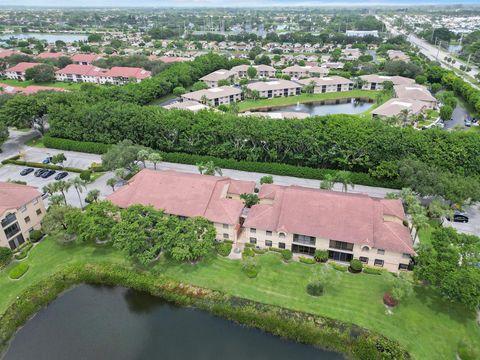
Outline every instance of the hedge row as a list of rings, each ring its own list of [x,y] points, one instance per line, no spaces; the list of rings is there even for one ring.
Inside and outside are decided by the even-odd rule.
[[[218,166],[222,168],[231,169],[249,172],[256,172],[284,176],[289,176],[310,179],[322,180],[327,175],[334,175],[339,171],[337,170],[314,168],[275,163],[240,161],[209,156],[203,156],[184,153],[173,153],[160,152],[164,160],[168,162],[194,165],[201,162],[213,161]],[[65,150],[101,154],[105,153],[109,149],[111,145],[91,142],[85,142],[51,137],[45,136],[44,141],[45,147]],[[397,181],[384,181],[376,179],[366,173],[354,172],[350,172],[353,184],[361,185],[383,187],[395,189],[399,189],[403,186]]]
[[[30,162],[18,160],[7,159],[3,161],[2,160],[2,164],[11,164],[30,167],[47,169],[72,172],[79,173],[80,173],[85,170],[77,168],[75,168],[64,167],[57,165],[32,162]]]

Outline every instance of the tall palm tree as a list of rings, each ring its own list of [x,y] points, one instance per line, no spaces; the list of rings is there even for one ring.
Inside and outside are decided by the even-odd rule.
[[[83,209],[83,204],[80,193],[84,192],[83,191],[83,188],[85,188],[85,182],[77,176],[78,177],[73,178],[69,180],[70,185],[74,187],[77,193],[79,200],[81,208]]]
[[[342,185],[342,191],[347,192],[348,192],[348,186],[349,186],[353,189],[355,185],[352,180],[351,178],[351,174],[347,172],[341,171],[343,172],[339,172],[336,177],[336,181],[341,183]]]
[[[209,162],[205,162],[197,163],[198,170],[200,174],[213,176],[217,173],[218,175],[222,176],[222,169],[215,165],[213,161],[207,161]]]
[[[70,188],[71,184],[66,181],[62,180],[60,180],[55,183],[57,191],[61,192],[62,195],[64,199],[65,205],[67,205],[66,194],[64,193],[68,192],[69,188]]]
[[[106,184],[111,187],[112,187],[112,191],[115,191],[115,186],[117,183],[117,179],[115,178],[111,178],[107,180]]]
[[[154,170],[158,169],[157,168],[157,164],[161,162],[163,160],[162,156],[159,153],[153,152],[149,154],[148,160],[153,163],[154,167]]]

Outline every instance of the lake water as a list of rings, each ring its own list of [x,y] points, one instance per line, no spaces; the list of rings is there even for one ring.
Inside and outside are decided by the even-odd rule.
[[[300,359],[337,360],[344,359],[342,355],[287,341],[255,329],[241,326],[229,321],[198,310],[173,306],[157,298],[147,294],[119,287],[105,287],[82,285],[67,292],[43,309],[22,328],[18,332],[5,355],[4,360],[65,360],[96,359],[135,360],[139,359],[186,360],[210,360],[214,359],[231,360],[263,360],[267,359],[284,360]]]
[[[360,99],[349,98],[345,99],[327,100],[318,102],[302,103],[294,105],[272,107],[256,110],[254,111],[267,112],[300,112],[307,113],[312,116],[335,114],[357,114],[366,111],[373,106],[373,101],[366,99]]]
[[[50,33],[46,34],[42,33],[22,33],[20,34],[9,34],[0,36],[0,41],[7,40],[11,38],[22,39],[34,38],[42,40],[46,40],[49,43],[54,44],[56,40],[61,40],[67,43],[70,43],[76,41],[81,41],[79,40],[86,41],[87,39],[87,35],[77,34],[54,34]]]

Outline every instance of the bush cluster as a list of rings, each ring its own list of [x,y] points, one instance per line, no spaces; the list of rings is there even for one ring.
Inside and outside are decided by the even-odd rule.
[[[42,231],[40,230],[32,230],[29,235],[30,239],[31,242],[35,243],[41,240],[41,239],[44,235]]]
[[[29,264],[26,262],[22,262],[10,269],[9,273],[9,277],[12,279],[18,279],[22,277],[28,270],[29,268]]]
[[[346,272],[348,269],[348,267],[343,265],[338,264],[334,262],[331,262],[330,264],[332,267],[333,268],[338,271],[342,272]]]
[[[379,268],[374,268],[366,266],[366,267],[363,268],[363,273],[377,275],[382,275],[386,270]]]
[[[326,250],[322,250],[318,249],[320,250],[316,250],[314,254],[314,258],[317,262],[321,262],[323,263],[328,261],[328,251]]]
[[[300,256],[299,258],[299,262],[306,264],[315,264],[316,262],[316,260],[311,258]]]
[[[287,262],[291,260],[293,256],[291,250],[285,249],[284,248],[281,252],[282,259]]]
[[[6,247],[0,247],[0,269],[4,268],[6,266],[10,263],[12,259],[13,253],[11,249]]]
[[[25,242],[27,243],[24,243],[19,251],[15,255],[15,259],[17,260],[21,260],[27,257],[29,252],[33,246],[34,245],[30,242]]]
[[[324,287],[322,283],[318,281],[313,281],[309,283],[306,288],[307,293],[312,296],[319,296],[323,295],[324,291]]]
[[[71,172],[80,173],[84,170],[77,168],[73,168],[58,166],[60,165],[47,164],[17,160],[7,159],[2,161],[2,164],[11,164],[36,168],[50,169],[53,170],[66,171]]]
[[[256,261],[252,258],[248,258],[243,261],[242,267],[242,271],[250,278],[256,278],[260,270],[260,267]]]
[[[255,257],[255,252],[252,247],[245,247],[242,253],[242,258],[244,259],[252,257]]]
[[[362,262],[358,259],[352,259],[350,263],[349,270],[350,272],[354,273],[358,273],[362,272],[363,266]]]
[[[232,249],[232,243],[225,242],[222,242],[215,244],[216,252],[222,256],[227,257],[230,253]]]

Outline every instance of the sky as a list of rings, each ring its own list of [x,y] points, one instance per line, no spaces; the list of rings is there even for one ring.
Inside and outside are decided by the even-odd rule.
[[[54,7],[158,7],[250,7],[287,6],[346,6],[350,7],[355,6],[363,7],[368,6],[391,5],[395,6],[402,5],[421,5],[436,4],[441,5],[464,4],[476,4],[480,5],[480,0],[376,0],[334,0],[332,1],[318,0],[239,0],[232,2],[221,0],[84,0],[72,2],[68,2],[64,0],[0,0],[0,6],[31,6]]]

